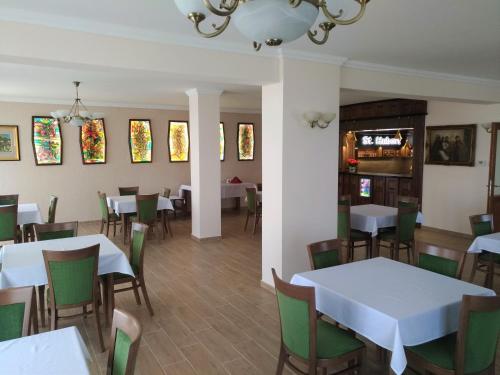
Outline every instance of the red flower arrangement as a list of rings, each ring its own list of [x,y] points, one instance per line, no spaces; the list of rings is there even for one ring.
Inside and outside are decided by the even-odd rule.
[[[348,158],[350,159],[347,159],[347,163],[350,167],[354,167],[358,166],[359,162],[358,160],[352,158]]]

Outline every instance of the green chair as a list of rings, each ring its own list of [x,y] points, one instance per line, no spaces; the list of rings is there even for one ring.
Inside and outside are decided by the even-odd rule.
[[[463,295],[458,332],[421,345],[406,348],[406,355],[409,368],[420,373],[431,373],[436,375],[495,374],[495,361],[500,325],[500,296],[488,297]]]
[[[419,241],[417,240],[415,250],[416,266],[420,268],[454,278],[461,279],[465,260],[466,253],[459,251],[443,248],[439,246]]]
[[[350,196],[341,196],[338,201],[337,237],[343,241],[347,249],[347,262],[352,262],[354,259],[354,250],[357,248],[366,247],[366,258],[370,258],[372,253],[371,245],[372,241],[371,234],[351,229],[351,216],[350,218],[351,203]]]
[[[408,263],[412,263],[412,257],[415,245],[414,236],[415,229],[418,212],[418,208],[414,206],[399,206],[397,216],[396,226],[395,230],[389,230],[379,233],[377,240],[377,244],[380,254],[380,248],[382,247],[390,249],[390,257],[395,260],[399,260],[399,250],[407,250]]]
[[[58,329],[58,320],[62,318],[70,318],[83,315],[84,316],[88,315],[87,306],[92,304],[92,311],[95,317],[99,342],[101,350],[105,351],[102,335],[99,313],[99,286],[97,273],[99,260],[99,251],[100,245],[98,244],[83,249],[67,251],[52,251],[42,250],[50,289],[48,297],[49,301],[51,320],[51,330]],[[59,310],[73,309],[83,307],[83,314],[60,317]]]
[[[0,206],[0,242],[9,241],[14,241],[14,243],[20,242],[22,237],[21,232],[17,225],[18,207],[17,203],[16,204],[8,205]]]
[[[77,237],[78,227],[78,222],[73,222],[58,223],[46,224],[35,224],[34,227],[35,234],[37,241],[41,241],[59,239],[73,237]]]
[[[49,206],[48,210],[47,223],[55,223],[56,209],[57,207],[58,197],[53,195],[49,195]],[[28,223],[23,225],[23,241],[26,242],[35,241],[34,224],[36,223]]]
[[[296,372],[303,374],[316,374],[319,366],[325,375],[327,368],[343,366],[342,373],[352,373],[356,370],[360,371],[365,353],[365,346],[363,342],[355,338],[352,334],[325,321],[317,318],[315,299],[315,290],[311,287],[296,286],[285,282],[278,278],[274,269],[272,269],[280,318],[281,334],[281,341],[279,359],[276,374],[279,375],[283,373],[285,364]],[[302,371],[297,367],[296,362],[304,364],[307,368],[307,372]],[[289,359],[294,358],[294,363]]]
[[[475,254],[470,278],[470,282],[473,282],[476,271],[484,272],[486,275],[484,285],[489,288],[493,288],[493,282],[495,273],[495,269],[500,263],[500,254],[492,253],[483,250],[480,254]],[[479,236],[487,235],[494,232],[493,215],[489,214],[482,214],[478,215],[469,216],[472,234],[474,239]]]
[[[158,201],[159,195],[157,192],[156,194],[146,195],[136,195],[136,202],[137,216],[132,216],[131,219],[132,222],[138,222],[147,225],[150,229],[155,228],[156,230],[158,219],[157,221]]]
[[[308,252],[311,269],[315,270],[335,266],[342,264],[342,241],[339,239],[333,239],[312,243],[306,246]]]
[[[9,205],[17,205],[18,203],[18,194],[13,194],[15,195],[0,195],[0,206]]]
[[[120,196],[137,195],[139,194],[139,187],[137,186],[133,186],[135,187],[118,187]]]
[[[14,339],[29,335],[30,331],[31,314],[32,308],[35,304],[34,295],[34,287],[23,287],[17,288],[0,289],[0,342]],[[36,314],[33,314],[34,333],[38,333],[38,329],[36,321]]]
[[[129,313],[119,309],[115,309],[113,313],[113,319],[111,331],[111,337],[110,341],[111,345],[108,356],[107,368],[106,375],[133,375],[141,338],[142,334],[142,328],[138,320]]]
[[[103,233],[104,229],[104,225],[106,225],[106,236],[109,236],[109,229],[111,222],[113,225],[113,236],[116,236],[116,225],[124,225],[117,214],[113,212],[110,212],[109,207],[107,203],[107,199],[106,194],[98,191],[97,194],[98,194],[99,204],[101,215],[101,222],[100,233]]]
[[[418,209],[419,209],[419,202],[417,197],[405,196],[398,196],[397,200],[398,206],[399,207],[414,207]]]
[[[257,199],[257,192],[256,188],[246,188],[247,208],[247,214],[244,229],[245,232],[248,226],[249,218],[253,216],[254,223],[253,228],[253,234],[255,234],[257,225],[262,215],[262,207],[259,203]]]

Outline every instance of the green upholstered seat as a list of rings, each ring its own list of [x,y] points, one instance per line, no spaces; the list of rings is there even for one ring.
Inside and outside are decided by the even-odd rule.
[[[317,322],[317,357],[321,359],[328,359],[338,357],[346,353],[362,348],[365,344],[363,342],[357,339],[351,334],[345,330],[339,328],[334,325],[320,319]]]
[[[117,329],[115,341],[114,355],[113,360],[113,368],[112,375],[124,375],[126,370],[129,357],[129,354],[131,343],[130,337],[126,333],[119,329]]]
[[[14,339],[22,337],[23,323],[25,307],[25,303],[13,303],[15,304],[4,305],[0,306],[0,342],[3,341]]]
[[[312,256],[314,265],[314,269],[319,269],[336,266],[340,264],[340,255],[339,250],[330,250],[328,251],[323,251],[315,253]]]
[[[38,240],[40,241],[58,239],[66,238],[75,237],[75,233],[74,230],[70,229],[68,230],[63,230],[47,232],[39,232],[38,235]]]
[[[442,368],[451,370],[455,368],[455,364],[456,334],[452,334],[441,338],[421,345],[410,347],[407,349],[424,358],[428,361]]]
[[[455,278],[456,277],[459,265],[459,262],[454,260],[445,258],[438,256],[429,254],[421,253],[418,260],[418,267],[437,273],[447,276]]]

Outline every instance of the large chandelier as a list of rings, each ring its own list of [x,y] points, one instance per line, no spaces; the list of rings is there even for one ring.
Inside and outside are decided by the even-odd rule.
[[[68,124],[72,126],[79,127],[83,126],[87,122],[95,119],[102,118],[104,115],[101,113],[93,113],[89,112],[79,97],[78,89],[80,85],[79,81],[73,81],[76,91],[76,97],[73,104],[71,110],[57,110],[51,113],[52,117],[59,120],[60,122]]]
[[[192,21],[198,33],[204,37],[209,38],[216,37],[225,31],[232,18],[237,29],[249,39],[253,41],[254,48],[258,51],[264,43],[269,46],[277,46],[297,39],[306,33],[312,42],[319,45],[325,44],[332,29],[337,25],[349,25],[358,21],[364,14],[368,0],[216,0],[220,3],[216,6],[212,4],[212,0],[175,0],[178,9]],[[212,24],[212,31],[202,31],[200,25],[210,14],[224,18],[220,25]],[[324,17],[315,29],[311,29],[318,17],[320,8]]]

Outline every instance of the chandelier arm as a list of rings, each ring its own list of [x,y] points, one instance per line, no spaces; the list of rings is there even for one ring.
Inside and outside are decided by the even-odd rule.
[[[363,16],[365,12],[367,4],[369,0],[352,0],[360,4],[360,9],[358,13],[353,17],[349,19],[345,20],[341,20],[340,18],[343,14],[342,9],[337,16],[329,12],[328,7],[326,0],[322,0],[320,6],[322,10],[324,15],[328,21],[333,23],[337,25],[349,25],[354,23],[360,20]]]
[[[198,20],[194,21],[195,27],[198,33],[202,36],[206,38],[212,38],[217,36],[223,33],[226,29],[229,24],[231,17],[227,16],[223,23],[219,26],[215,25],[217,24],[212,24],[212,26],[215,30],[214,32],[208,33],[203,32],[200,28],[200,23],[204,20]]]
[[[319,25],[319,29],[323,30],[323,38],[321,39],[316,39],[317,34],[318,36],[318,31],[316,30],[313,31],[309,30],[307,34],[310,40],[314,43],[318,45],[322,45],[326,43],[329,37],[330,33],[330,32],[335,26],[335,24],[331,22],[324,22]]]
[[[289,4],[294,8],[297,8],[302,2],[302,0],[289,0]]]
[[[214,14],[218,16],[225,17],[230,16],[237,8],[239,4],[239,0],[232,0],[229,4],[227,0],[221,0],[219,7],[219,9],[216,7],[212,5],[211,0],[203,0],[204,3],[208,10]]]

